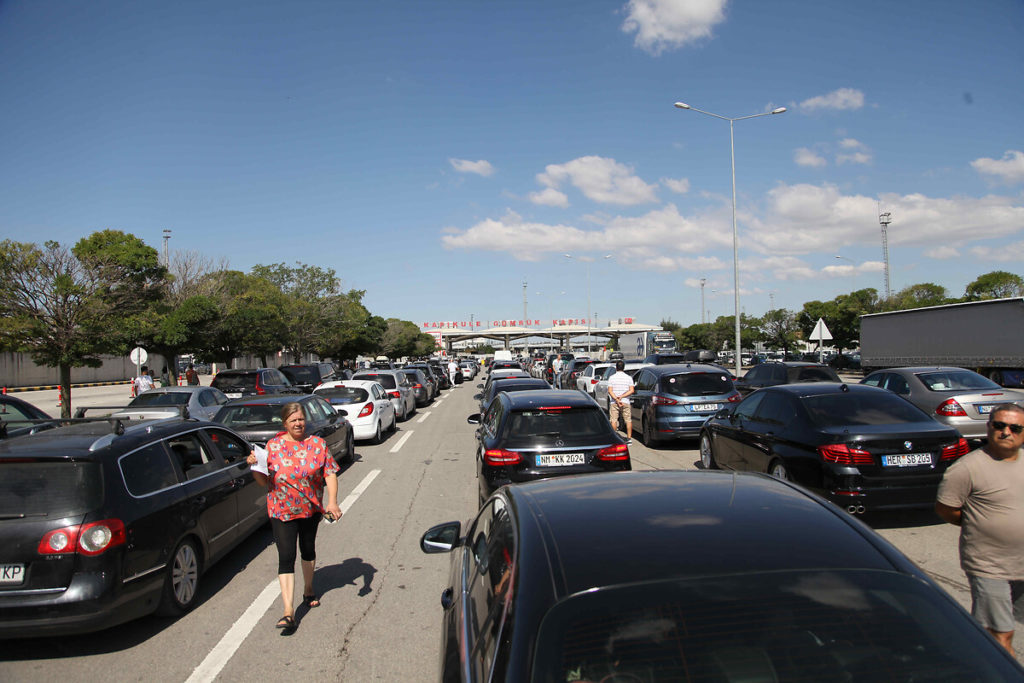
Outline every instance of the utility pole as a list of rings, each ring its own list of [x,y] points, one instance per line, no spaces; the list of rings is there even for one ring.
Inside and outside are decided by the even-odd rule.
[[[169,257],[168,244],[171,234],[172,230],[164,228],[163,231],[163,254],[164,266],[169,269]]]
[[[882,242],[884,262],[885,293],[885,297],[888,301],[891,295],[890,278],[889,252],[887,241],[887,228],[891,221],[891,213],[886,212],[879,215],[879,220],[881,227]]]
[[[706,282],[706,278],[700,278],[701,300],[701,324],[705,323],[705,307],[704,290]]]
[[[527,281],[524,279],[522,283],[523,291],[523,315],[524,323],[528,319],[527,306]]]
[[[770,312],[775,310],[774,297],[774,292],[770,292],[769,294],[770,300]]]

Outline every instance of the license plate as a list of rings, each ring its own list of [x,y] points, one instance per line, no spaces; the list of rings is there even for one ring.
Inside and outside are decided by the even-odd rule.
[[[0,564],[0,585],[19,585],[23,583],[24,579],[24,564]]]
[[[225,396],[229,398],[235,399],[236,398],[241,398],[242,394],[241,392],[225,392]]]
[[[550,454],[537,455],[537,466],[568,466],[581,464],[585,464],[586,460],[584,453],[554,453]]]
[[[714,403],[706,403],[704,404],[694,404],[691,406],[693,411],[704,412],[709,411],[713,411],[717,412],[720,408],[720,404]]]
[[[906,467],[928,465],[932,464],[932,453],[912,453],[910,454],[886,455],[881,458],[883,466],[890,467]]]
[[[994,406],[995,405],[981,405],[977,406],[977,409],[980,414],[990,414]]]

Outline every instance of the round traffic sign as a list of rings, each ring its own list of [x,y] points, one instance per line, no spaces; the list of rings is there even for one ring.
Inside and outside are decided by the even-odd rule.
[[[145,349],[141,347],[135,347],[130,353],[130,359],[134,364],[139,365],[146,362],[148,358],[148,355]]]

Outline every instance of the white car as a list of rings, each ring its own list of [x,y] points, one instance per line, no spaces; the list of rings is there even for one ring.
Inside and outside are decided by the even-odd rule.
[[[314,394],[321,396],[331,403],[335,410],[345,415],[352,427],[354,440],[369,440],[378,444],[384,440],[384,434],[395,430],[397,426],[397,417],[394,405],[389,395],[380,383],[366,380],[325,381],[315,389]]]
[[[594,389],[603,375],[606,368],[613,367],[614,363],[603,362],[601,363],[593,363],[586,366],[581,374],[577,377],[576,384],[576,389],[588,394],[589,396],[594,397]]]
[[[608,380],[616,371],[613,363],[601,371],[598,382],[594,386],[594,390],[592,397],[605,412],[609,412],[610,402],[608,396]],[[639,361],[625,361],[624,372],[635,378],[638,370],[652,364]]]
[[[171,386],[153,388],[138,395],[123,409],[112,415],[112,417],[124,417],[135,420],[152,419],[162,419],[182,416],[182,408],[188,409],[184,416],[210,421],[223,404],[230,399],[217,388],[206,386]]]

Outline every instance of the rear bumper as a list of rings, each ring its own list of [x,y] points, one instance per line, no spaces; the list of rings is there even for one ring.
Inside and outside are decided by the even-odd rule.
[[[688,413],[656,415],[655,424],[656,438],[661,439],[686,438],[699,438],[700,430],[711,415],[704,415]]]
[[[480,477],[480,484],[481,490],[488,495],[503,485],[527,482],[561,476],[631,470],[631,460],[610,461],[597,465],[589,465],[566,467],[536,468],[497,467],[485,465],[481,466]]]
[[[851,506],[864,507],[865,511],[919,508],[930,508],[934,506],[938,487],[942,478],[942,473],[930,473],[900,477],[866,477],[862,475],[840,474],[826,474],[823,496],[844,510]]]

